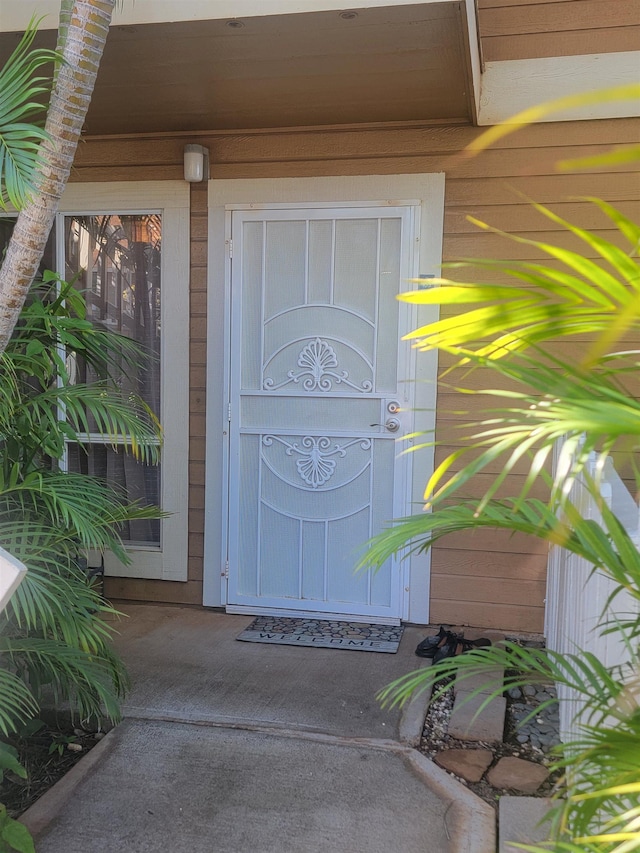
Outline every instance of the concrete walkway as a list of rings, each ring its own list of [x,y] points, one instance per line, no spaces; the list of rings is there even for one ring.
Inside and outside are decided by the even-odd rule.
[[[129,667],[134,686],[124,706],[125,721],[108,735],[67,776],[24,815],[24,821],[37,835],[36,853],[215,853],[391,853],[495,853],[495,816],[493,810],[412,747],[418,742],[426,709],[426,697],[415,699],[405,711],[381,709],[374,697],[378,689],[422,663],[412,653],[424,632],[407,627],[397,655],[236,642],[235,638],[252,618],[183,608],[130,605],[116,645]]]

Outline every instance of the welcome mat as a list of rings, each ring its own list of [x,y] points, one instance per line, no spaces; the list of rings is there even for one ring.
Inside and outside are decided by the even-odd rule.
[[[364,623],[269,616],[259,616],[244,630],[238,635],[237,640],[249,642],[279,644],[391,653],[397,652],[404,628],[400,626],[394,626]]]

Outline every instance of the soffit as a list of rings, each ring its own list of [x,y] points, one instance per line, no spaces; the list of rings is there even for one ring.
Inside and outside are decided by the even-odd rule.
[[[241,27],[230,27],[222,20],[112,26],[84,132],[91,135],[388,122],[471,119],[464,4],[447,2],[360,9],[352,19],[333,12],[243,18]],[[17,41],[16,33],[0,35],[0,60],[6,57]],[[39,34],[39,41],[53,43],[53,31]]]

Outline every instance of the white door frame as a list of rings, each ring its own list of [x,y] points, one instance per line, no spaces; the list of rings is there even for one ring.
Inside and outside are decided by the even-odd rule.
[[[205,566],[203,604],[208,607],[226,605],[226,576],[227,534],[224,504],[229,469],[228,390],[230,334],[229,298],[230,260],[229,256],[230,210],[244,207],[251,209],[278,206],[347,206],[368,204],[396,206],[408,203],[420,207],[420,228],[416,238],[417,274],[421,276],[438,275],[441,260],[444,204],[444,174],[434,174],[209,181],[209,277],[208,310],[206,485],[205,512]],[[427,622],[429,614],[429,554],[420,554],[407,559],[403,564],[405,598],[402,619],[415,622]],[[421,355],[416,364],[415,406],[421,413],[417,429],[429,432],[435,426],[436,362],[435,355]],[[422,450],[413,460],[412,502],[416,507],[421,505],[424,485],[433,468],[433,450]],[[418,322],[423,323],[437,318],[437,308],[419,310]]]

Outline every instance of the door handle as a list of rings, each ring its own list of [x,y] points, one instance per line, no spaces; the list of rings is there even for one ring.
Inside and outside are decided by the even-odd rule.
[[[369,427],[384,426],[387,431],[392,432],[397,432],[400,428],[400,422],[398,418],[389,418],[384,424],[380,423],[371,423]]]

